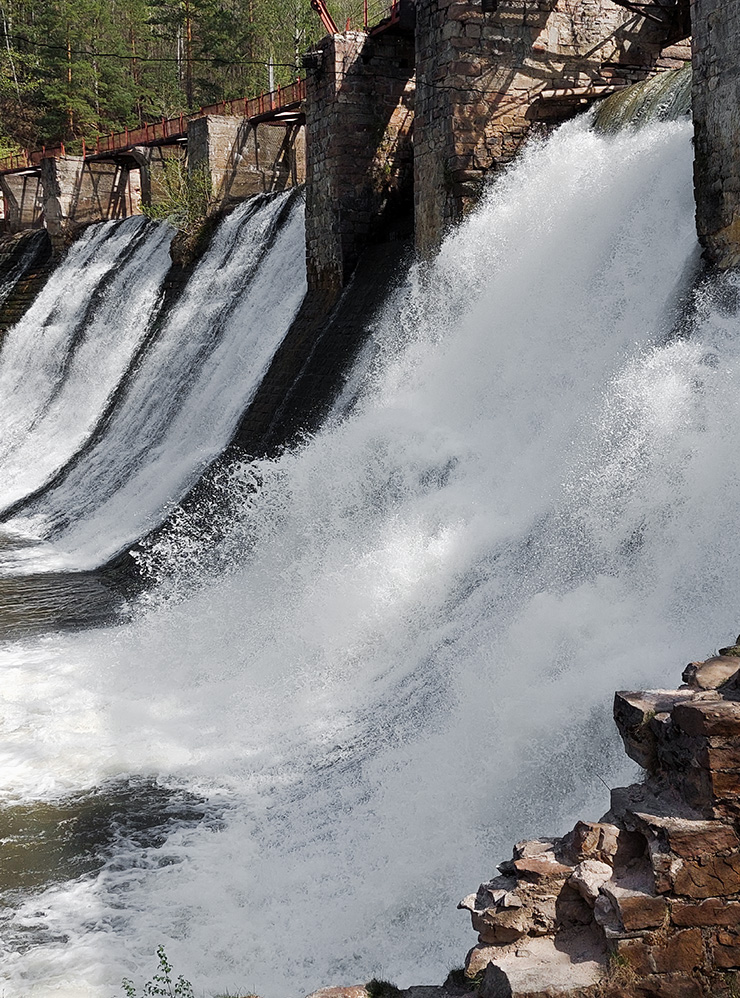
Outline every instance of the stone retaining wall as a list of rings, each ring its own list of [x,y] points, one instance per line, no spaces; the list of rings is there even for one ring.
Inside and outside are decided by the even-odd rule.
[[[358,31],[327,37],[307,59],[306,140],[307,206],[306,219],[309,288],[337,293],[349,277],[364,247],[392,227],[401,204],[411,202],[413,166],[412,130],[414,99],[414,44],[411,36],[389,32],[373,37]]]
[[[493,998],[502,987],[514,998],[525,998],[555,987],[563,995],[706,998],[728,988],[723,972],[740,970],[740,660],[737,644],[707,662],[691,664],[683,675],[688,684],[677,690],[615,694],[614,715],[628,755],[646,770],[644,782],[612,791],[610,811],[598,822],[580,821],[567,836],[517,843],[511,860],[499,865],[502,874],[462,901],[459,906],[470,911],[479,942],[466,957],[469,977],[484,971],[482,998]]]
[[[740,38],[740,8],[737,3],[720,0],[692,0],[693,40],[693,109],[695,129],[695,181],[698,234],[708,260],[722,269],[740,266],[740,120],[737,109],[740,98],[740,66],[737,55],[737,45]]]
[[[582,108],[589,98],[577,94],[589,88],[606,88],[633,83],[660,69],[679,68],[691,57],[687,42],[679,46],[664,28],[607,0],[500,0],[496,9],[486,13],[480,0],[427,0],[417,5],[417,87],[415,137],[416,244],[423,255],[431,253],[439,243],[447,226],[458,219],[477,197],[484,179],[514,157],[534,123],[560,122]],[[562,95],[568,88],[576,92],[573,96]]]
[[[205,116],[189,122],[188,130],[187,171],[205,170],[210,177],[215,204],[219,207],[228,206],[260,193],[278,191],[303,183],[305,179],[305,131],[303,125],[261,123],[255,125],[245,118],[221,116]]]

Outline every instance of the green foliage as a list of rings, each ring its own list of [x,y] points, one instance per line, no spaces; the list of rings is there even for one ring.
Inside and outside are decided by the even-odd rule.
[[[401,990],[390,982],[374,978],[366,984],[365,988],[370,998],[398,998]]]
[[[468,993],[472,991],[477,991],[481,987],[485,973],[482,969],[475,976],[469,977],[465,972],[464,966],[451,969],[444,983],[445,988],[452,991],[458,990]]]
[[[158,970],[144,986],[140,993],[133,982],[124,978],[122,982],[122,988],[127,998],[149,998],[149,996],[163,996],[163,998],[195,998],[192,986],[181,974],[175,982],[172,977],[172,968],[168,961],[164,947],[160,945],[156,950],[159,964]]]
[[[168,222],[180,231],[190,235],[196,233],[203,225],[208,215],[213,202],[212,182],[209,173],[204,169],[186,170],[181,159],[169,159],[164,162],[161,182],[153,193],[151,206],[142,206],[142,212],[151,219]]]
[[[324,33],[307,0],[45,0],[0,0],[0,153],[64,142],[77,151],[84,138],[90,146],[99,135],[131,128],[223,100],[256,96],[273,85],[284,85],[298,78],[302,53]],[[338,6],[350,0],[330,0]]]

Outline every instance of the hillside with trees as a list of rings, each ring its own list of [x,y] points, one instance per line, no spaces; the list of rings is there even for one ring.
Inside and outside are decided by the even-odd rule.
[[[221,100],[257,94],[294,80],[300,73],[301,53],[324,32],[308,0],[46,0],[0,0],[0,154],[64,142],[72,149],[103,134],[137,126]],[[338,24],[358,13],[356,0],[328,0]]]

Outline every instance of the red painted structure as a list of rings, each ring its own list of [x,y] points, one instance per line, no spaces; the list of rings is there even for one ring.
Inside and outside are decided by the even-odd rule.
[[[235,116],[245,117],[255,122],[291,120],[299,113],[301,104],[305,99],[305,80],[300,79],[293,83],[251,99],[238,99],[202,107],[197,112],[145,125],[137,129],[126,129],[121,132],[99,137],[94,146],[87,146],[83,140],[82,156],[87,159],[108,158],[137,146],[172,144],[187,138],[187,123],[191,120],[208,115]],[[64,143],[59,146],[12,155],[0,159],[0,173],[18,172],[37,168],[44,158],[60,158],[66,155]]]
[[[363,20],[361,26],[353,23],[351,18],[347,19],[345,30],[363,30],[371,34],[377,33],[399,22],[400,18],[400,0],[370,0],[363,0]],[[337,26],[324,0],[310,0],[312,9],[316,11],[320,18],[324,27],[328,34],[337,34],[341,32]]]

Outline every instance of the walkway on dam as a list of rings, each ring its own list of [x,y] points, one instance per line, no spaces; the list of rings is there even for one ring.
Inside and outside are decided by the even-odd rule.
[[[190,121],[207,116],[227,116],[248,118],[254,124],[270,121],[282,124],[296,124],[302,121],[305,96],[305,79],[298,79],[293,83],[253,98],[242,98],[203,107],[193,113],[146,124],[138,129],[130,129],[97,138],[95,146],[87,146],[83,139],[81,156],[86,160],[111,159],[138,146],[150,146],[183,143],[187,142],[187,128]],[[57,146],[14,154],[0,159],[0,174],[18,173],[38,169],[43,159],[58,159],[67,156],[64,144]]]

